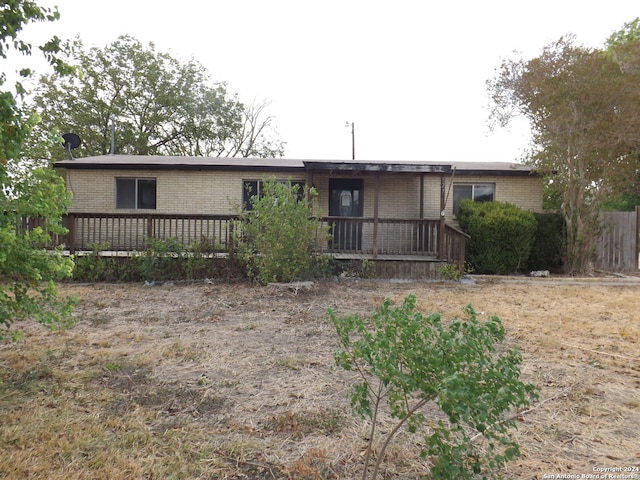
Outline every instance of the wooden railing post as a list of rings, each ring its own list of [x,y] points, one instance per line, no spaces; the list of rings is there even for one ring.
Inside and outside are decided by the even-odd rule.
[[[234,229],[234,221],[232,220],[227,220],[228,224],[227,246],[227,249],[228,253],[234,254],[235,252],[234,235],[235,234]]]
[[[76,250],[76,217],[74,213],[69,213],[65,216],[67,225],[66,227],[68,230],[67,237],[67,241],[70,254],[74,254]]]
[[[440,180],[441,185],[440,192],[440,216],[438,238],[438,250],[439,260],[442,261],[445,259],[445,224],[446,226],[445,217],[446,200],[445,193],[445,179],[444,175],[441,175]]]
[[[379,181],[380,175],[376,172],[375,178],[374,201],[374,210],[373,231],[373,235],[372,254],[374,259],[377,258],[378,251],[378,247],[379,217],[378,219],[379,211]]]
[[[154,237],[153,218],[151,214],[150,214],[146,216],[147,223],[146,227],[146,233],[147,237],[152,238]]]
[[[146,233],[146,238],[154,238],[153,231],[154,233],[153,222],[153,216],[150,214],[146,215],[145,216],[145,220],[147,223],[146,227],[147,235]],[[146,248],[147,244],[146,239],[143,246]]]
[[[441,215],[440,218],[438,230],[438,252],[439,260],[443,261],[446,257],[446,251],[445,238],[446,240],[445,232],[446,224],[444,215]]]

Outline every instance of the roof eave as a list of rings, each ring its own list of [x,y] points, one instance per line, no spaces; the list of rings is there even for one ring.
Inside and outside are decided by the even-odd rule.
[[[414,163],[403,163],[361,162],[328,162],[304,161],[304,165],[309,170],[337,172],[375,172],[398,173],[448,173],[452,170],[450,165],[441,165]]]
[[[304,167],[288,166],[245,165],[209,165],[203,164],[199,165],[191,164],[174,164],[170,165],[166,164],[142,163],[105,163],[101,164],[91,163],[83,163],[80,161],[75,161],[62,164],[59,162],[54,163],[54,168],[95,170],[154,170],[195,171],[240,171],[253,172],[257,171],[264,172],[295,172],[304,171]]]
[[[464,170],[456,170],[455,175],[458,176],[539,176],[538,172],[534,170],[524,169],[516,169],[506,170],[502,169],[498,170],[486,169],[466,169]]]

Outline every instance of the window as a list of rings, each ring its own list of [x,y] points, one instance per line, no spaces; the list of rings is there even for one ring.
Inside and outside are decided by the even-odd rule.
[[[453,211],[455,215],[458,209],[459,203],[462,199],[469,198],[476,202],[480,202],[493,201],[495,194],[495,184],[454,184],[453,189]]]
[[[257,195],[262,196],[262,180],[243,180],[243,209],[248,211],[252,210],[251,198]],[[298,185],[298,200],[301,201],[304,196],[305,181],[290,181],[292,182],[279,181],[279,183],[287,183],[293,186]]]
[[[116,178],[116,209],[156,209],[156,179],[138,179]]]

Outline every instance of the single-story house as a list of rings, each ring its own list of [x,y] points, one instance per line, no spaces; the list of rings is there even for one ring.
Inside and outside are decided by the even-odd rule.
[[[186,243],[208,237],[224,248],[230,241],[230,221],[241,208],[247,208],[249,196],[260,192],[262,180],[267,177],[313,186],[317,192],[315,212],[330,229],[332,240],[319,242],[318,248],[340,258],[366,258],[391,261],[406,260],[463,261],[465,235],[457,227],[455,212],[460,199],[471,198],[477,201],[506,201],[532,211],[542,211],[542,177],[529,167],[518,164],[487,162],[365,161],[303,160],[272,158],[217,158],[162,156],[107,155],[60,161],[56,163],[73,195],[68,221],[70,232],[67,240],[72,249],[87,249],[90,243],[108,242],[111,249],[140,249],[146,237],[177,237]]]

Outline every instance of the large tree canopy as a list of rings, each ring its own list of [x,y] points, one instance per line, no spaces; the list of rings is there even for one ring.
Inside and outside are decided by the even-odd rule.
[[[194,60],[182,62],[165,53],[157,52],[153,44],[145,46],[131,36],[122,36],[102,49],[95,47],[86,50],[79,38],[66,44],[65,51],[68,63],[77,64],[82,74],[72,77],[55,74],[42,77],[34,99],[36,110],[42,118],[39,141],[51,131],[63,132],[70,131],[79,134],[83,142],[75,156],[100,155],[109,153],[113,149],[120,154],[264,157],[283,156],[283,143],[272,138],[272,117],[265,114],[265,104],[245,106],[236,96],[229,94],[225,84],[212,82],[206,69]],[[57,159],[64,155],[58,150],[49,153]]]
[[[73,265],[71,260],[53,252],[49,253],[43,249],[51,243],[51,236],[64,232],[60,223],[69,201],[63,181],[46,162],[42,165],[25,163],[22,158],[23,142],[37,122],[37,117],[29,113],[21,104],[21,95],[24,91],[19,81],[16,86],[17,94],[4,90],[6,78],[3,73],[0,77],[0,340],[7,334],[11,325],[17,320],[32,318],[53,327],[71,323],[71,301],[58,299],[54,281],[69,276]],[[16,0],[4,1],[0,8],[0,60],[5,61],[10,49],[26,55],[31,54],[32,46],[20,40],[18,35],[25,24],[35,21],[55,21],[58,17],[57,11],[39,7],[35,2]],[[55,38],[40,47],[49,63],[60,73],[69,71],[69,67],[57,57],[59,39]],[[25,68],[20,71],[20,77],[28,77],[31,71]]]
[[[566,261],[569,272],[579,272],[588,269],[599,225],[598,218],[601,198],[613,188],[617,188],[634,178],[639,161],[635,151],[640,142],[640,71],[630,67],[640,60],[636,40],[624,45],[624,55],[613,55],[618,47],[612,46],[610,50],[600,50],[577,45],[574,37],[568,36],[546,46],[538,57],[529,60],[519,59],[504,61],[494,78],[487,83],[493,101],[492,120],[501,125],[506,125],[517,114],[529,120],[532,132],[532,145],[524,160],[551,175],[551,180],[560,197],[561,209],[567,225],[567,241]]]

